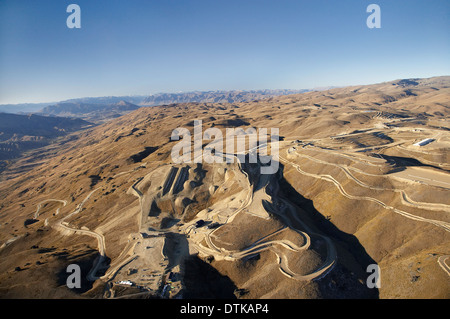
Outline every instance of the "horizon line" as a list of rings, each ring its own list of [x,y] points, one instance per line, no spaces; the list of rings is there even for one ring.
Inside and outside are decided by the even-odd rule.
[[[181,94],[201,92],[203,93],[212,92],[234,92],[239,91],[243,92],[262,91],[266,91],[289,90],[296,91],[305,90],[306,92],[317,91],[322,91],[335,88],[342,88],[355,86],[380,84],[390,82],[401,80],[424,79],[428,79],[438,77],[446,77],[450,76],[450,75],[439,75],[424,77],[418,77],[398,78],[391,80],[382,81],[373,83],[357,84],[335,85],[329,85],[321,86],[310,88],[276,88],[271,89],[267,88],[263,89],[233,89],[227,90],[223,89],[209,90],[201,90],[201,89],[185,91],[177,91],[175,92],[165,91],[149,94],[137,94],[115,95],[84,96],[80,97],[76,97],[68,98],[56,101],[36,102],[1,103],[0,106],[28,105],[61,103],[73,100],[90,99],[94,99],[110,97],[110,98],[131,97],[147,97],[154,96],[160,94]]]

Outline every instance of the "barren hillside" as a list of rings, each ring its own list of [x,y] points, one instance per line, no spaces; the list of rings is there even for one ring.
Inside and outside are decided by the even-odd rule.
[[[206,298],[450,298],[450,273],[448,265],[450,220],[449,125],[450,76],[426,79],[412,79],[284,96],[242,103],[188,103],[141,108],[104,124],[71,135],[71,139],[50,145],[28,154],[11,164],[1,173],[0,194],[0,297],[77,297],[82,298],[131,296]],[[215,153],[224,163],[174,163],[170,152],[179,141],[170,140],[173,130],[184,127],[194,135],[194,120],[202,120],[202,129],[219,128],[226,137],[226,128],[279,128],[279,168],[275,174],[261,174],[262,162],[238,161],[238,153]],[[67,266],[74,262],[82,266],[83,284],[80,290],[69,290],[65,284]],[[366,286],[367,268],[371,263],[380,266],[381,287],[370,289]],[[259,144],[257,154],[273,151],[277,139],[269,134],[266,144]],[[211,142],[204,137],[203,146]],[[422,147],[417,143],[429,139]]]

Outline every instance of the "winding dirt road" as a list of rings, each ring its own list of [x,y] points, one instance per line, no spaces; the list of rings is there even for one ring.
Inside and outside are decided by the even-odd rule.
[[[450,257],[450,255],[443,255],[445,256],[440,256],[438,260],[438,263],[445,272],[450,276],[450,267],[446,264],[446,260]]]
[[[333,183],[338,189],[342,195],[350,199],[355,200],[364,200],[374,202],[386,209],[390,210],[398,214],[413,220],[429,223],[442,228],[447,231],[450,231],[450,223],[438,220],[429,219],[411,214],[388,205],[381,201],[375,198],[367,196],[358,196],[352,195],[347,193],[343,187],[335,178],[330,175],[325,174],[321,175],[306,172],[301,169],[299,165],[292,162],[280,156],[280,160],[294,167],[300,173],[304,175],[318,179],[321,179]]]
[[[349,170],[353,170],[359,173],[371,176],[383,177],[384,178],[389,178],[388,176],[382,175],[369,174],[359,169],[355,168],[345,165],[333,163],[318,159],[308,155],[299,153],[298,152],[294,154],[297,156],[306,158],[314,162],[318,163],[337,167],[341,169],[347,176],[358,184],[362,187],[378,191],[392,191],[400,194],[401,198],[402,204],[413,207],[428,210],[439,211],[443,211],[450,212],[450,206],[442,203],[419,202],[413,200],[408,196],[404,190],[394,188],[390,189],[379,187],[371,186],[361,181],[354,176]]]
[[[295,245],[292,241],[283,239],[279,240],[270,240],[269,238],[287,229],[287,226],[277,230],[272,233],[260,238],[245,248],[238,250],[228,250],[222,247],[218,247],[211,238],[223,225],[213,230],[203,233],[207,247],[199,242],[192,242],[195,248],[204,254],[213,256],[218,260],[236,260],[251,256],[265,250],[269,250],[274,253],[281,273],[292,279],[304,281],[316,280],[325,276],[335,265],[337,258],[337,253],[331,240],[324,236],[315,233],[313,234],[324,239],[327,245],[327,256],[324,262],[319,268],[308,274],[297,274],[289,268],[288,259],[282,251],[282,248],[295,252],[299,252],[307,250],[311,244],[311,239],[308,233],[298,230],[291,219],[295,219],[306,231],[312,233],[310,229],[300,220],[295,212],[295,208],[287,202],[284,204],[288,206],[289,216],[279,214],[288,226],[304,238],[304,244],[301,246]],[[271,201],[271,197],[267,192],[267,187],[270,175],[261,175],[259,183],[262,187],[256,187],[257,191],[253,191],[253,187],[249,182],[247,172],[240,170],[245,176],[248,183],[248,194],[246,199],[234,213],[228,217],[225,223],[230,223],[238,214],[251,205],[253,201],[262,202],[265,200]],[[263,218],[262,216],[254,215],[258,217]],[[188,227],[189,231],[193,228]],[[234,154],[225,154],[231,156]]]
[[[37,209],[34,215],[34,219],[37,219],[39,216],[40,210],[43,204],[49,202],[61,202],[63,205],[63,207],[67,205],[67,201],[66,200],[52,199],[46,199],[48,200],[41,201],[41,202],[37,204]],[[56,209],[55,215],[58,215],[61,207],[60,207]]]
[[[106,249],[104,236],[94,231],[80,229],[74,228],[69,226],[65,220],[78,213],[81,211],[83,206],[86,202],[90,198],[92,194],[99,190],[101,188],[97,188],[89,193],[73,212],[63,218],[57,222],[54,226],[57,229],[71,233],[82,235],[87,235],[96,238],[98,242],[99,257],[95,261],[93,266],[89,273],[88,272],[87,279],[90,281],[94,281],[99,278],[95,276],[105,257],[105,253]]]

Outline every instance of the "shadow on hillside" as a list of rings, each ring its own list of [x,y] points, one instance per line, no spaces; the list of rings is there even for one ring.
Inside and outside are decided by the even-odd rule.
[[[164,244],[162,252],[168,259],[168,264],[167,269],[171,269],[176,266],[180,265],[183,259],[183,257],[189,254],[189,245],[185,235],[184,234],[170,233],[166,233],[165,238]]]
[[[183,274],[183,286],[184,284],[183,298],[190,299],[236,299],[234,292],[237,288],[231,279],[226,276],[221,275],[218,271],[206,262],[203,261],[195,255],[191,255],[184,259],[181,265],[181,269]]]
[[[59,286],[67,286],[68,281],[72,283],[76,281],[74,276],[75,274],[74,270],[67,271],[67,267],[71,264],[78,265],[80,268],[80,288],[67,288],[77,294],[82,294],[88,291],[93,288],[93,282],[87,280],[87,275],[99,257],[99,253],[95,250],[91,250],[83,254],[80,254],[74,257],[66,253],[64,255],[60,254],[58,257],[64,260],[66,265],[65,268],[60,269],[57,275],[57,281]],[[109,265],[110,260],[107,256],[103,262],[104,267],[96,273],[97,276],[101,276],[105,274],[104,273],[106,265]]]
[[[417,167],[415,166],[424,167],[429,167],[441,170],[445,170],[440,167],[423,163],[418,160],[414,158],[407,157],[391,156],[383,154],[379,154],[382,158],[386,160],[389,164],[393,166],[393,169],[388,173],[392,173],[402,171],[406,169],[406,167]]]
[[[366,271],[368,265],[377,263],[367,254],[365,249],[354,235],[349,234],[342,231],[338,228],[325,216],[316,209],[313,202],[299,194],[285,178],[281,177],[279,181],[280,189],[280,195],[307,213],[307,217],[320,232],[330,238],[337,247],[338,253],[338,262],[330,273],[323,278],[317,281],[321,294],[323,298],[355,298],[359,299],[366,298],[379,298],[379,293],[377,288],[369,289],[366,284],[366,281],[371,274]],[[352,270],[348,269],[339,259],[345,258],[349,262],[349,257],[342,256],[342,250],[344,250],[352,255],[357,264]],[[284,168],[280,162],[280,169]]]

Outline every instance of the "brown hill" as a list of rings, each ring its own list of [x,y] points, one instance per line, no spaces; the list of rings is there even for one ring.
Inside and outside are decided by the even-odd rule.
[[[449,275],[445,257],[450,254],[448,245],[450,225],[448,192],[449,178],[449,77],[402,80],[372,85],[341,88],[240,103],[191,103],[142,108],[102,125],[77,133],[75,140],[41,149],[7,167],[0,185],[0,284],[0,297],[18,297],[101,296],[110,298],[142,291],[151,296],[173,297],[278,298],[449,298]],[[173,130],[181,126],[193,133],[193,120],[203,120],[203,131],[210,127],[220,128],[226,136],[226,128],[280,128],[280,168],[275,175],[260,175],[261,163],[200,163],[174,164],[171,158],[171,150],[178,142],[169,140]],[[82,291],[72,291],[65,286],[65,267],[73,262],[82,265],[84,282]],[[380,266],[381,288],[369,289],[366,285],[370,263]],[[412,145],[426,138],[434,140],[425,146]],[[131,288],[119,282],[127,280],[135,284]],[[39,278],[43,285],[28,278]],[[267,143],[273,145],[273,136]]]

